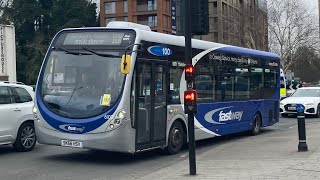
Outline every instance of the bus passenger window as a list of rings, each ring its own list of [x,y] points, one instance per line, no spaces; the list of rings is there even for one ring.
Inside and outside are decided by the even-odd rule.
[[[178,68],[173,67],[175,68],[171,68],[169,72],[170,80],[170,87],[168,95],[169,97],[169,104],[180,104],[180,83],[183,70],[184,69],[177,67]]]
[[[214,84],[212,79],[210,75],[196,75],[195,80],[195,85],[197,92],[198,97],[197,98],[199,102],[209,102],[213,101],[213,84]]]
[[[251,71],[250,88],[250,98],[254,98],[252,99],[259,98],[263,98],[263,85],[264,87],[263,80],[263,69],[261,68],[252,68],[250,69]]]
[[[250,80],[249,72],[248,68],[236,68],[235,77],[235,99],[238,100],[249,99],[249,90],[250,86],[249,81],[250,83],[249,78]]]
[[[233,92],[234,84],[234,77],[233,68],[223,67],[219,67],[218,72],[215,76],[216,81],[215,86],[216,84],[215,95],[215,100],[218,101],[223,101],[232,100],[234,95],[234,90]]]

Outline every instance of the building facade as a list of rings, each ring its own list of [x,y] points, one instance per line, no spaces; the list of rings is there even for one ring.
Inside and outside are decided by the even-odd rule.
[[[268,51],[268,35],[267,12],[267,7],[266,0],[208,0],[209,16],[209,34],[201,36],[194,36],[194,38],[221,43],[256,49]],[[171,34],[183,35],[184,23],[184,0],[100,0],[100,25],[105,27],[108,22],[117,20],[133,22],[150,26],[153,31]]]
[[[100,25],[105,26],[111,21],[127,21],[146,25],[150,26],[153,31],[164,33],[171,33],[171,14],[170,0],[100,0]]]
[[[209,34],[202,36],[195,36],[195,38],[221,43],[255,49],[261,50],[268,51],[268,30],[267,7],[266,0],[209,0]]]

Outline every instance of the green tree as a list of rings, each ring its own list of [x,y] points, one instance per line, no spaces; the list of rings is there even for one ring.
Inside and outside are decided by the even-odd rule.
[[[28,84],[35,84],[39,70],[49,44],[56,33],[64,28],[71,28],[96,26],[97,22],[96,11],[96,4],[86,0],[76,0],[78,1],[70,0],[11,0],[11,3],[0,4],[0,22],[2,23],[15,25],[16,32],[17,58],[17,79]]]

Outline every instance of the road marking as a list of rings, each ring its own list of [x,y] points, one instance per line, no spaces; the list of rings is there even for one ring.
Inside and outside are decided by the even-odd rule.
[[[187,153],[182,155],[181,154],[180,158],[183,158],[187,156],[189,154]]]
[[[298,126],[299,125],[295,125],[288,128],[290,128],[290,129]]]

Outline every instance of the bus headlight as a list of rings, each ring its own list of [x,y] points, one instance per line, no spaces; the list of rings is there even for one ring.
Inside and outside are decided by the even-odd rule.
[[[105,131],[110,131],[115,129],[122,125],[123,122],[126,117],[126,112],[125,110],[121,110],[117,112],[115,118],[113,118],[109,124],[107,130]]]

